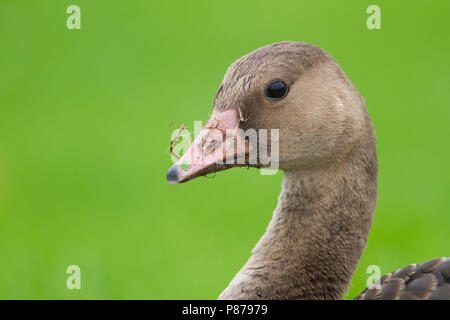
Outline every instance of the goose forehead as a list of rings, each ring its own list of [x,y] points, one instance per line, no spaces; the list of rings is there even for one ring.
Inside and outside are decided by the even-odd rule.
[[[281,42],[262,47],[239,59],[229,67],[217,92],[215,99],[216,109],[222,109],[227,108],[231,104],[237,104],[242,103],[246,96],[254,87],[261,86],[262,82],[277,78],[281,78],[287,81],[293,81],[300,75],[311,67],[331,58],[325,51],[313,45],[299,42]]]

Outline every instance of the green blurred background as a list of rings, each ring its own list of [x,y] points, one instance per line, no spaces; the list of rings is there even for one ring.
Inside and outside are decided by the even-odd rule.
[[[239,57],[269,43],[287,40],[310,42],[323,48],[335,57],[365,99],[377,130],[379,162],[379,201],[368,245],[354,278],[348,297],[353,297],[366,286],[366,266],[376,264],[385,273],[412,263],[450,254],[449,146],[450,126],[450,82],[449,1],[322,1],[179,1],[136,1],[76,0],[32,1],[0,0],[0,298],[47,299],[215,299],[249,257],[250,251],[265,230],[277,201],[282,175],[261,176],[256,169],[235,169],[218,174],[214,179],[201,178],[183,185],[169,186],[164,178],[171,163],[168,151],[173,122],[192,126],[194,120],[206,120],[212,109],[215,92],[228,66]],[[66,290],[66,267],[72,264],[81,266],[82,290]],[[82,30],[68,30],[66,8],[71,4],[80,5],[82,14]],[[382,30],[368,30],[366,9],[371,3],[381,6]]]

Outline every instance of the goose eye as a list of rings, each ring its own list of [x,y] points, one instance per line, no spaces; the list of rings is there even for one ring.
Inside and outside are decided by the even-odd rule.
[[[265,95],[269,98],[276,99],[280,99],[284,98],[287,94],[288,90],[288,86],[282,81],[274,81],[267,86],[265,91]]]

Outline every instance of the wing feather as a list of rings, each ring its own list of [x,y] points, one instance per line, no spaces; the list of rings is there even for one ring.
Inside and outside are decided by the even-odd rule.
[[[417,265],[413,264],[383,276],[380,280],[380,287],[375,286],[367,288],[356,297],[355,300],[450,300],[450,258],[438,258]]]

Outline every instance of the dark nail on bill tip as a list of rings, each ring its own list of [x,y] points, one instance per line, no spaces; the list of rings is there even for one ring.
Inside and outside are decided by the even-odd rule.
[[[167,180],[170,181],[176,181],[178,178],[178,166],[176,165],[174,165],[168,170],[167,175]]]

